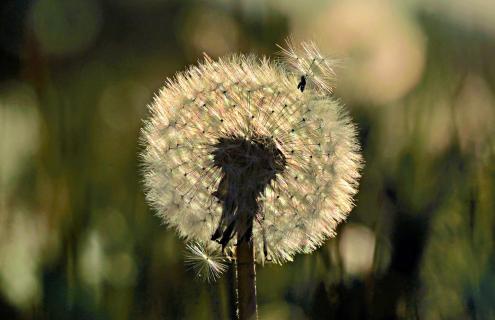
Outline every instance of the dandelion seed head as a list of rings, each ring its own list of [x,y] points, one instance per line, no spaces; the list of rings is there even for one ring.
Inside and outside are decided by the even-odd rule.
[[[357,190],[362,162],[355,126],[341,105],[330,96],[333,75],[332,62],[321,55],[314,44],[303,44],[301,55],[294,46],[284,51],[286,62],[275,62],[265,58],[258,59],[253,56],[236,55],[214,61],[206,56],[203,62],[169,79],[149,107],[151,117],[146,122],[142,132],[142,139],[146,147],[142,155],[145,168],[144,180],[147,198],[159,216],[185,240],[211,244],[212,237],[220,228],[226,236],[229,224],[239,215],[242,199],[229,199],[229,195],[250,193],[256,196],[256,204],[245,204],[254,208],[255,216],[252,232],[256,261],[280,263],[292,260],[295,254],[312,252],[328,238],[334,236],[337,224],[345,219],[353,206],[353,197]],[[307,77],[308,85],[304,91],[298,89],[301,72],[311,71]],[[227,251],[235,250],[235,240],[222,243]],[[230,209],[230,215],[226,218],[225,211]],[[311,59],[319,58],[311,65]]]
[[[219,278],[227,269],[228,267],[226,258],[220,253],[197,242],[192,243],[187,243],[186,248],[185,261],[186,267],[190,269],[195,273],[196,277],[208,282],[213,282]]]

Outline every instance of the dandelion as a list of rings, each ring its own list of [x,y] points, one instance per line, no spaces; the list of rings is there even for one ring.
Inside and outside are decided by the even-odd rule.
[[[255,313],[255,274],[254,261],[262,263],[271,262],[280,264],[292,260],[296,253],[311,253],[328,238],[334,236],[337,224],[345,219],[353,206],[352,196],[356,193],[362,160],[355,127],[348,115],[331,94],[334,76],[331,61],[321,55],[315,45],[303,43],[301,53],[292,46],[282,52],[286,57],[286,61],[273,61],[252,56],[236,55],[214,61],[206,55],[204,62],[176,75],[173,81],[169,79],[149,107],[151,115],[143,130],[146,197],[159,216],[185,240],[217,245],[218,251],[235,257],[238,277],[239,311],[241,319]]]
[[[212,282],[218,279],[227,269],[227,265],[225,256],[217,252],[208,250],[208,248],[196,242],[194,243],[188,243],[186,246],[187,251],[185,255],[185,263],[187,267],[193,270],[197,277],[205,280],[208,282]]]

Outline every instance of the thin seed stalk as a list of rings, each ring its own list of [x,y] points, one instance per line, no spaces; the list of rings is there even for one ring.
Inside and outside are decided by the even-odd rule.
[[[237,275],[238,310],[239,320],[250,320],[257,319],[256,286],[256,275],[254,257],[254,249],[253,242],[251,239],[253,219],[253,216],[241,215],[238,227],[248,231],[244,233],[240,232],[237,233],[236,263]]]

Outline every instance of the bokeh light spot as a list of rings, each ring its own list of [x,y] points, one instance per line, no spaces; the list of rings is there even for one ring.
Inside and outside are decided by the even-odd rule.
[[[365,274],[371,271],[374,256],[375,246],[375,234],[368,228],[366,226],[354,224],[346,224],[343,229],[343,230],[339,245],[339,250],[342,257],[344,268],[347,273],[353,275]]]
[[[40,0],[35,3],[32,9],[32,20],[34,32],[38,40],[43,51],[48,54],[60,55],[73,54],[81,51],[87,48],[94,41],[100,30],[102,19],[100,9],[96,2],[92,0],[78,1],[80,0]]]

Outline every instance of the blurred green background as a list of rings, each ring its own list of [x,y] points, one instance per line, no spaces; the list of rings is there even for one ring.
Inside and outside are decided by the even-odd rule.
[[[232,299],[232,272],[210,285],[196,280],[183,264],[184,244],[155,217],[144,201],[140,172],[138,135],[149,102],[167,78],[201,58],[203,51],[214,57],[233,52],[252,52],[276,57],[277,47],[291,34],[296,41],[314,39],[329,56],[342,59],[336,95],[346,104],[358,125],[366,163],[356,205],[347,222],[339,227],[338,235],[312,255],[298,255],[293,263],[282,266],[259,266],[257,287],[260,319],[495,319],[495,1],[488,0],[328,1],[246,0],[242,1],[88,0],[2,0],[0,11],[0,319],[230,319],[235,311]]]

